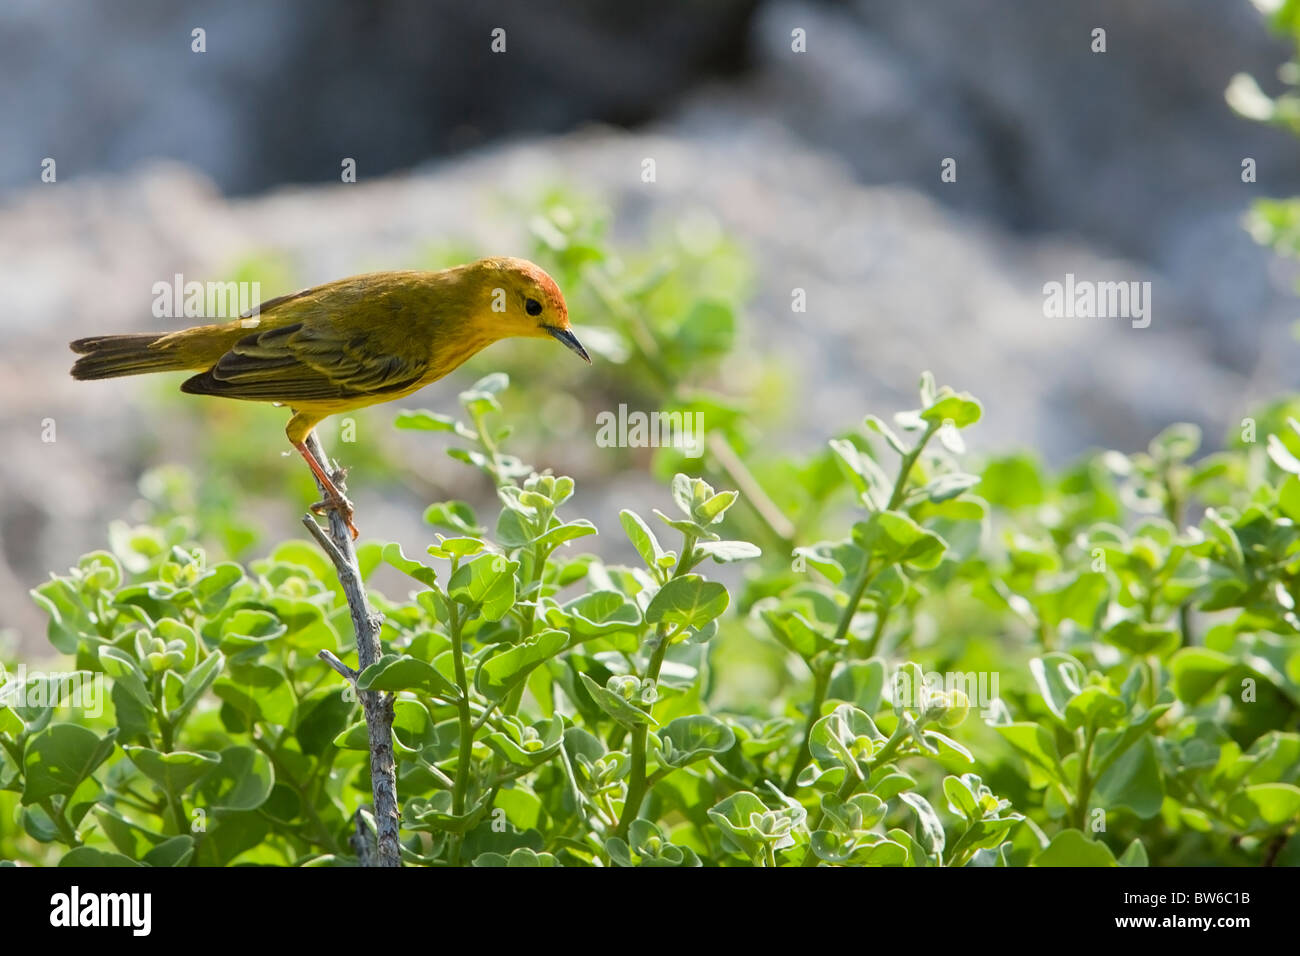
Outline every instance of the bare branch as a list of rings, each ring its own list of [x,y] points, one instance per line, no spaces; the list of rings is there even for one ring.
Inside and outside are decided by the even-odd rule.
[[[359,853],[363,866],[400,867],[399,818],[396,789],[395,760],[392,746],[393,696],[376,691],[357,691],[363,707],[368,732],[376,840],[372,852]],[[347,521],[336,510],[329,510],[329,534],[309,515],[304,523],[334,564],[351,613],[361,672],[377,661],[381,653],[379,635],[383,618],[369,606]],[[319,439],[313,430],[306,442],[309,451],[328,474],[331,470]],[[353,672],[326,650],[319,654],[331,667],[352,681],[358,672]],[[342,472],[334,470],[332,478],[341,493],[345,490]]]
[[[327,533],[314,518],[311,514],[305,514],[301,521],[326,552],[337,570],[346,570],[347,559],[339,550]]]
[[[350,682],[355,682],[358,676],[358,672],[354,671],[327,649],[323,649],[319,651],[317,656],[343,677]]]

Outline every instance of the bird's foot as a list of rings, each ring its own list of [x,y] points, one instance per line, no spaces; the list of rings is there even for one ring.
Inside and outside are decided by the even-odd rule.
[[[350,500],[341,494],[334,496],[328,496],[323,500],[310,505],[310,509],[314,514],[323,515],[330,511],[336,512],[345,522],[355,542],[359,536],[359,531],[353,523],[354,507]]]
[[[312,505],[310,510],[315,514],[321,515],[328,511],[334,511],[344,520],[355,542],[359,536],[359,532],[352,520],[354,509],[352,504],[343,493],[339,486],[344,484],[347,472],[335,463],[331,474],[327,474],[324,468],[303,442],[291,439],[292,443],[308,464],[325,495],[323,500]]]

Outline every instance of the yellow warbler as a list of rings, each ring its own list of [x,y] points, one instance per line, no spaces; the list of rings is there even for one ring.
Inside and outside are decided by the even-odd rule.
[[[81,380],[180,370],[199,371],[180,385],[183,392],[287,405],[293,412],[285,432],[327,492],[326,505],[343,514],[353,535],[352,508],[304,444],[312,429],[328,415],[403,397],[446,375],[487,345],[507,337],[554,337],[589,363],[590,358],[570,328],[566,304],[558,286],[543,269],[524,259],[499,257],[434,272],[398,271],[359,275],[270,300],[241,320],[191,328],[167,334],[125,334],[82,338],[69,344],[79,355],[71,374]]]

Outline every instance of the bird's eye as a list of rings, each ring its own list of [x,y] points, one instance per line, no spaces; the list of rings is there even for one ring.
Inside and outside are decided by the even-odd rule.
[[[537,316],[541,314],[543,310],[542,304],[537,300],[533,298],[526,299],[525,308],[528,315],[533,316]]]

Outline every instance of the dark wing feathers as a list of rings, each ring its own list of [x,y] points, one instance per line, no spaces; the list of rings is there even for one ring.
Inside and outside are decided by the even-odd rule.
[[[346,337],[331,324],[302,322],[251,334],[238,341],[210,370],[184,381],[182,391],[253,400],[296,402],[342,400],[400,390],[416,383],[425,371],[424,363],[368,346],[370,335],[356,332]]]

